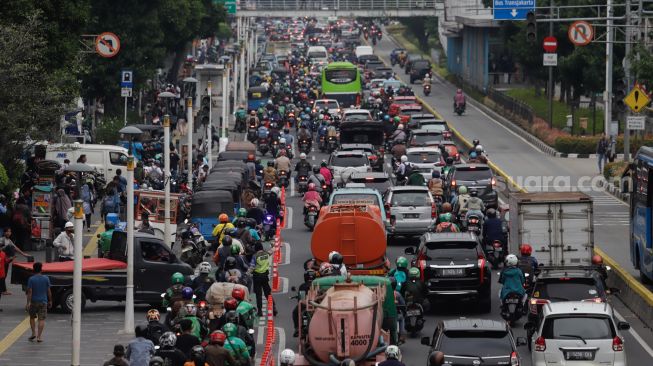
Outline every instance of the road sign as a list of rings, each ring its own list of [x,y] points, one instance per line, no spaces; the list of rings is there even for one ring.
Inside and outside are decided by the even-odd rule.
[[[639,113],[646,106],[650,103],[651,99],[649,95],[646,92],[639,84],[635,84],[635,85],[624,99],[624,103],[634,112]]]
[[[120,49],[120,41],[118,37],[114,33],[108,32],[104,32],[96,37],[95,44],[96,53],[103,57],[109,58],[113,57],[117,55]]]
[[[535,11],[536,4],[536,0],[494,0],[493,7],[494,20],[525,20],[528,13]]]
[[[121,87],[126,88],[132,88],[133,86],[133,71],[131,70],[122,70],[121,75]]]
[[[628,116],[627,119],[627,128],[631,130],[643,130],[645,129],[645,125],[646,117],[644,116]]]
[[[123,87],[122,89],[121,87],[121,97],[126,97],[124,98],[131,97],[132,97],[132,88]]]
[[[544,53],[543,56],[543,66],[557,66],[557,53]]]
[[[236,1],[228,1],[225,3],[225,7],[227,11],[227,14],[236,14],[237,10]]]
[[[570,26],[568,30],[568,38],[574,45],[579,46],[584,46],[588,44],[592,41],[594,35],[594,31],[592,26],[588,22],[584,21],[574,21]]]
[[[552,53],[556,52],[557,48],[557,39],[552,36],[548,36],[544,38],[543,43],[543,47],[546,52]]]

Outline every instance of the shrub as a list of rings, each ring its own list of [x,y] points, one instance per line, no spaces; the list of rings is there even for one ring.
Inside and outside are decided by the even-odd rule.
[[[558,151],[562,153],[579,153],[592,154],[596,153],[596,147],[600,136],[561,136],[556,138],[553,146]],[[631,153],[636,153],[641,146],[653,146],[653,137],[647,135],[647,137],[636,139],[631,138],[630,145],[630,149]],[[619,136],[615,147],[616,153],[623,153],[623,136]]]
[[[627,168],[629,164],[623,161],[616,161],[611,163],[607,163],[604,167],[603,171],[603,175],[606,180],[610,181],[614,177],[620,178]]]

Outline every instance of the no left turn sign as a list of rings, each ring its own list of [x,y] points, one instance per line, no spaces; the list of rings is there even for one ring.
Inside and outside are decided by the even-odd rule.
[[[592,41],[594,35],[594,31],[592,26],[588,22],[582,21],[574,21],[570,26],[568,30],[568,38],[574,45],[579,46],[584,46],[588,44]]]
[[[117,55],[120,49],[120,41],[118,37],[114,33],[108,32],[104,32],[96,37],[95,43],[95,47],[96,51],[100,56],[104,57],[109,58],[113,57]]]

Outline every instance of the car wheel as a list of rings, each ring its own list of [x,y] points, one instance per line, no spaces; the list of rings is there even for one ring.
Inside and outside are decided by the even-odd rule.
[[[73,293],[73,289],[69,288],[61,294],[59,302],[61,308],[64,312],[69,314],[73,312],[73,306],[74,300]],[[81,307],[83,312],[85,308],[86,300],[84,293],[82,291]]]

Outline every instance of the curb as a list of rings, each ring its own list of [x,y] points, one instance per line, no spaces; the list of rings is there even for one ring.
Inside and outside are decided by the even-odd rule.
[[[609,182],[604,178],[599,181],[598,182],[599,186],[603,187],[605,191],[613,196],[626,203],[629,203],[630,198],[630,194],[628,193],[622,193],[620,188],[618,187],[614,184]]]

